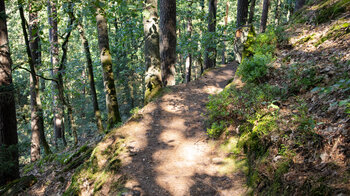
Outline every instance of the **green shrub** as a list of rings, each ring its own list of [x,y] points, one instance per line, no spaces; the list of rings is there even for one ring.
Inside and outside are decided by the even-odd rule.
[[[329,5],[331,1],[329,0],[324,3],[318,11],[318,12],[316,15],[315,22],[318,23],[323,23],[331,20],[336,18],[342,14],[342,13],[346,12],[348,6],[349,8],[350,4],[350,0],[341,0],[331,5]]]
[[[240,64],[238,68],[237,73],[239,76],[242,76],[243,81],[247,82],[256,83],[261,83],[264,78],[266,77],[268,70],[268,65],[271,61],[272,59],[271,55],[256,54],[251,58],[245,60]]]
[[[293,64],[289,69],[288,73],[289,87],[289,91],[293,93],[297,93],[304,90],[308,90],[312,87],[314,87],[317,83],[321,82],[322,78],[317,75],[317,70],[313,67],[309,68],[305,65]]]

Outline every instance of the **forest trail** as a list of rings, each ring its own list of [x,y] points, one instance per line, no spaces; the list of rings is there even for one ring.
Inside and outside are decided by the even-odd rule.
[[[215,151],[214,141],[210,140],[206,134],[206,129],[205,125],[206,117],[205,113],[209,95],[215,94],[221,91],[235,75],[236,64],[229,64],[209,71],[199,79],[188,84],[181,84],[176,86],[170,87],[171,91],[155,101],[150,103],[139,112],[140,117],[129,121],[121,128],[123,132],[128,132],[128,138],[132,138],[125,144],[128,149],[128,155],[122,158],[123,165],[121,169],[122,173],[128,177],[124,186],[130,191],[124,195],[174,195],[178,196],[187,195],[242,195],[245,191],[245,177],[242,172],[238,172],[227,174],[220,172],[220,168],[225,155]],[[102,188],[102,192],[108,193],[108,184]]]

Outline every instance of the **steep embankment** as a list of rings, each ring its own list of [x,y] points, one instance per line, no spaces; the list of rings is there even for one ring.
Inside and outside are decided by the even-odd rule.
[[[215,147],[205,133],[205,107],[209,96],[222,90],[234,76],[234,63],[209,71],[201,78],[188,84],[183,84],[165,89],[167,93],[145,107],[122,127],[111,132],[97,145],[90,158],[73,177],[72,184],[65,194],[79,193],[86,195],[97,193],[103,195],[115,195],[119,193],[135,195],[190,195],[240,195],[245,191],[244,184],[244,175],[239,171],[232,173],[219,172],[225,155],[216,152]]]
[[[212,125],[208,132],[214,137],[220,135],[228,138],[225,146],[229,146],[233,161],[239,157],[245,157],[248,167],[244,169],[248,177],[248,184],[253,192],[260,195],[350,195],[350,188],[350,51],[350,7],[349,0],[322,1],[306,7],[296,14],[290,24],[269,31],[251,39],[246,50],[250,55],[238,68],[238,77],[221,93],[209,102],[210,116]]]

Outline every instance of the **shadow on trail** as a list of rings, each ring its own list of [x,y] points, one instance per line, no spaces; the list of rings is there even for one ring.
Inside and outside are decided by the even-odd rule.
[[[129,147],[131,159],[128,164],[124,165],[122,171],[135,182],[125,186],[129,189],[136,190],[143,195],[221,195],[220,192],[234,187],[234,182],[231,178],[214,173],[207,172],[205,167],[209,167],[210,161],[208,156],[212,153],[208,148],[207,137],[205,130],[205,106],[208,100],[209,95],[214,94],[223,89],[227,84],[229,80],[233,78],[235,69],[233,63],[224,67],[209,71],[206,75],[199,79],[188,84],[182,84],[170,88],[171,92],[152,103],[153,105],[152,109],[142,114],[142,119],[138,119],[139,124],[144,123],[145,131],[135,139],[135,143],[144,139],[144,145],[139,149],[133,146]]]

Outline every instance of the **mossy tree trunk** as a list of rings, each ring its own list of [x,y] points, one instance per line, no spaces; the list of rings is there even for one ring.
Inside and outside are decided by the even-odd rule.
[[[145,0],[145,8],[144,8],[147,13],[143,18],[144,32],[145,41],[144,50],[146,70],[145,77],[145,98],[144,100],[145,104],[149,102],[156,93],[160,90],[162,86],[161,69],[160,59],[159,42],[159,28],[158,23],[159,21],[157,0]]]
[[[263,4],[263,8],[262,13],[260,27],[260,32],[263,33],[265,32],[267,23],[268,16],[268,12],[269,8],[270,0],[264,0]]]
[[[208,32],[211,34],[210,39],[209,41],[208,39],[208,46],[206,47],[205,58],[205,69],[211,68],[216,66],[216,58],[217,54],[216,47],[215,35],[214,35],[216,31],[216,20],[217,4],[217,0],[209,0],[209,4],[208,23]]]
[[[107,129],[111,128],[119,122],[121,122],[121,118],[120,116],[114,80],[112,65],[112,59],[109,46],[108,28],[107,23],[104,12],[101,8],[97,8],[96,18],[98,35],[98,41],[100,52],[100,58],[102,66],[103,71],[103,75],[104,85],[106,96],[106,104],[108,112],[108,116]]]
[[[12,83],[11,66],[12,62],[10,57],[10,53],[6,20],[5,4],[4,0],[0,0],[0,58],[0,158],[1,164],[6,165],[6,168],[0,168],[0,186],[19,177],[18,146],[17,148],[18,141],[17,128],[16,113],[14,93],[14,88]]]
[[[161,62],[162,82],[164,86],[168,86],[175,85],[175,73],[176,51],[176,0],[160,0],[159,10],[160,16],[160,24],[159,22],[160,30],[160,56]]]
[[[88,76],[90,87],[90,91],[92,99],[93,106],[95,115],[97,128],[100,133],[102,133],[104,129],[103,127],[100,109],[99,109],[97,96],[96,91],[95,82],[94,78],[93,67],[89,45],[87,38],[86,38],[84,29],[80,21],[78,21],[78,28],[80,35],[81,40],[83,45],[85,56],[87,62]]]

